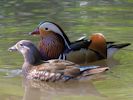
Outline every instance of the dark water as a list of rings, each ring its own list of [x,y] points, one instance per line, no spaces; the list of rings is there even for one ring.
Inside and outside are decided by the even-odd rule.
[[[133,47],[132,45],[114,55],[113,59],[105,61],[103,62],[112,67],[110,71],[106,73],[92,77],[87,81],[76,82],[72,82],[64,84],[59,83],[54,84],[50,83],[49,84],[45,83],[31,82],[27,82],[23,81],[20,73],[21,66],[23,62],[23,59],[21,55],[17,53],[9,53],[7,50],[8,48],[19,40],[23,39],[27,39],[31,40],[35,43],[39,42],[37,37],[28,36],[28,32],[32,31],[41,21],[52,21],[60,25],[63,29],[72,42],[82,36],[87,36],[87,37],[93,33],[99,32],[103,33],[108,41],[124,42],[128,42],[133,43],[133,0],[66,0],[19,0],[1,0],[0,3],[0,100],[42,100],[47,99],[60,100],[79,100],[83,99],[86,100],[90,99],[97,100],[132,100],[133,98],[133,78]]]

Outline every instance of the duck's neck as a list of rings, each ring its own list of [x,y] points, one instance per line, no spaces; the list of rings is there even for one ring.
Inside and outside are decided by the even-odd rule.
[[[24,63],[27,63],[33,65],[36,61],[36,59],[32,53],[26,53],[28,54],[22,56],[24,56]]]
[[[38,64],[41,60],[40,61],[40,57],[39,53],[26,52],[28,53],[24,55],[23,54],[24,59],[24,63],[22,67],[22,71],[25,77],[26,75],[27,77],[28,72],[30,71],[33,66],[37,65],[37,62]]]

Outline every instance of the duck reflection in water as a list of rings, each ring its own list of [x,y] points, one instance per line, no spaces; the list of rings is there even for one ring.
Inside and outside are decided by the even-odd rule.
[[[26,80],[27,81],[23,81],[23,83],[25,91],[23,98],[23,100],[55,100],[56,97],[57,100],[63,98],[63,97],[74,96],[97,96],[104,97],[103,95],[99,93],[93,84],[91,80],[82,81],[69,81],[65,83],[61,84],[63,83],[55,83],[45,82],[45,83],[40,81]],[[95,75],[90,78],[91,79],[93,78],[98,79],[102,77],[102,76],[100,77],[96,75]]]

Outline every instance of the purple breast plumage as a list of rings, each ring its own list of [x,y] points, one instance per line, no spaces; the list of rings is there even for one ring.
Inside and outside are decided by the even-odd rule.
[[[49,35],[45,37],[42,39],[41,40],[39,44],[39,48],[41,55],[44,60],[54,59],[58,58],[61,53],[63,53],[63,52],[65,48],[64,41],[58,34],[53,34],[55,35]]]

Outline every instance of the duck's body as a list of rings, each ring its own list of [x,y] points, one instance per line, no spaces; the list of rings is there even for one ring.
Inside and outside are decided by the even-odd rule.
[[[83,39],[78,41],[72,42],[70,42],[68,38],[65,34],[63,30],[56,24],[51,22],[44,22],[39,25],[39,27],[35,30],[36,31],[29,33],[33,35],[36,34],[40,35],[41,38],[39,47],[41,55],[46,55],[41,58],[47,60],[51,59],[55,59],[60,58],[60,59],[72,61],[76,63],[79,63],[78,59],[79,60],[83,63],[89,63],[95,61],[102,60],[100,59],[105,59],[111,57],[114,53],[115,52],[121,48],[125,47],[129,45],[130,45],[130,43],[118,44],[112,44],[115,42],[106,42],[105,37],[100,33],[93,34],[89,40],[87,39]],[[58,39],[53,38],[55,37],[53,36],[58,35]],[[49,57],[49,51],[50,53],[52,57]],[[59,42],[52,42],[54,41],[61,41]],[[121,45],[121,47],[119,46],[117,45]],[[48,40],[49,42],[49,43],[47,42]],[[49,33],[49,38],[48,36]],[[55,47],[54,49],[52,48]]]
[[[90,41],[88,40],[83,40],[77,41],[71,44],[70,47],[71,48],[72,48],[71,52],[70,50],[69,53],[65,53],[65,59],[66,59],[73,62],[81,64],[85,63],[89,63],[97,61],[104,59],[106,59],[110,58],[118,51],[123,48],[128,46],[129,45],[131,44],[129,43],[125,43],[117,44],[114,42],[106,42],[104,37],[98,33],[99,34],[94,34],[91,36],[91,40]],[[94,36],[96,39],[97,40],[92,39]],[[100,38],[99,40],[97,39]]]
[[[102,72],[107,70],[109,68],[107,67],[102,67],[102,68],[99,66],[80,66],[76,64],[69,61],[56,59],[55,60],[41,61],[41,59],[40,54],[38,50],[30,41],[26,40],[22,40],[20,41],[10,48],[8,49],[11,51],[18,51],[23,54],[24,59],[24,63],[22,67],[22,71],[24,76],[28,79],[36,79],[44,81],[66,81],[70,79],[76,79],[84,77],[90,75]]]

